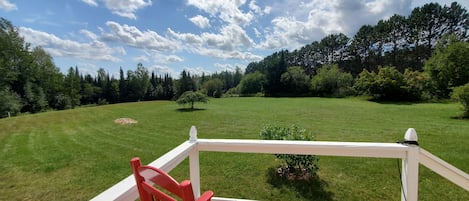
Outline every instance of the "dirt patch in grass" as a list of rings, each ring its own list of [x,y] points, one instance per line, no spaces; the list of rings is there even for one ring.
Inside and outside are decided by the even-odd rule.
[[[116,124],[125,125],[137,124],[138,122],[139,121],[129,118],[117,118],[119,119],[115,119],[114,121]]]

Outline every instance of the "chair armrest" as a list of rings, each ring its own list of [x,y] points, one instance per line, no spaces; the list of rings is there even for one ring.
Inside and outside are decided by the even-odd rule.
[[[210,201],[214,194],[213,191],[207,191],[203,193],[200,197],[195,200],[197,201]]]

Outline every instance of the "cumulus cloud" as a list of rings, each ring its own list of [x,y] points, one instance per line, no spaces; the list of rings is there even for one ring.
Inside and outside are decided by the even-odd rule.
[[[8,12],[9,11],[16,10],[18,9],[16,5],[10,2],[8,1],[10,0],[0,0],[0,9],[2,9]]]
[[[181,41],[180,46],[189,52],[212,57],[226,59],[239,59],[252,61],[261,59],[261,57],[252,53],[245,51],[255,45],[255,43],[241,27],[235,24],[230,24],[221,28],[220,33],[214,33],[204,32],[199,35],[188,33],[178,33],[168,28],[168,35],[177,40]]]
[[[121,60],[113,55],[116,51],[103,42],[95,40],[91,42],[87,43],[80,43],[75,41],[63,39],[51,34],[25,27],[20,27],[19,30],[20,34],[24,37],[26,41],[30,43],[34,46],[41,46],[53,56],[62,57],[67,57],[83,59],[92,60],[96,60],[117,62]],[[122,53],[122,50],[117,50],[117,53]]]
[[[378,20],[387,18],[396,13],[406,15],[411,12],[411,0],[388,1],[386,0],[357,1],[349,0],[332,0],[326,1],[318,0],[314,0],[306,3],[302,2],[298,5],[292,5],[297,2],[283,1],[285,2],[274,4],[273,9],[277,15],[271,22],[272,28],[264,33],[265,37],[258,47],[267,49],[284,48],[295,48],[313,42],[311,41],[319,40],[328,34],[340,32],[352,37],[361,26],[367,24],[376,24]]]
[[[241,26],[245,26],[249,24],[253,20],[254,16],[251,12],[244,12],[239,9],[239,7],[245,4],[247,0],[239,0],[235,1],[227,0],[219,0],[215,1],[211,0],[188,0],[187,4],[195,7],[203,11],[208,13],[213,16],[217,16],[218,17],[225,22],[232,24],[236,24]]]
[[[101,34],[102,39],[106,41],[110,41],[124,44],[135,48],[142,49],[170,52],[174,51],[178,49],[177,43],[162,36],[157,33],[157,32],[149,30],[143,31],[139,30],[137,27],[133,26],[125,25],[127,24],[122,25],[113,21],[109,21],[105,24],[110,28],[110,32]]]
[[[147,1],[143,0],[130,0],[132,1],[126,0],[102,0],[104,3],[105,7],[111,11],[114,14],[124,17],[132,19],[137,19],[135,12],[138,10],[152,5],[152,1],[150,0]],[[97,0],[83,0],[81,1],[91,6],[97,7],[99,5],[98,4]]]
[[[112,13],[116,14],[120,16],[125,17],[132,19],[136,19],[135,12],[138,10],[148,6],[151,6],[152,4],[151,0],[147,1],[143,0],[134,0],[130,1],[126,0],[104,0],[106,7],[112,11]]]
[[[210,27],[209,19],[203,16],[199,15],[195,16],[189,19],[190,21],[200,28],[205,28]]]

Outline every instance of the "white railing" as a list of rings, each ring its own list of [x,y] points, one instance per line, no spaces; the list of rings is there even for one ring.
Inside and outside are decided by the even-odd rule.
[[[402,183],[401,200],[414,201],[418,201],[418,171],[419,163],[425,166],[463,188],[469,191],[469,175],[435,156],[414,144],[417,140],[417,134],[413,128],[409,128],[405,135],[405,139],[408,144],[388,143],[344,142],[304,141],[251,140],[202,139],[197,139],[197,132],[194,126],[190,130],[190,139],[149,164],[168,172],[175,168],[178,164],[188,157],[190,169],[190,177],[196,197],[200,196],[200,178],[199,155],[199,151],[232,152],[255,153],[301,154],[336,156],[365,157],[388,158],[399,158],[403,160],[402,167]],[[126,178],[92,199],[92,201],[107,201],[111,200],[122,201],[128,201],[137,199],[138,195],[133,174]],[[243,199],[223,198],[214,197],[212,201],[226,201],[241,200]]]

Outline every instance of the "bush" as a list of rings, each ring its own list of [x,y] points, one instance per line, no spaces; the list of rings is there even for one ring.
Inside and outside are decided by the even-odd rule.
[[[461,103],[463,107],[463,112],[462,117],[465,118],[469,118],[469,83],[459,87],[454,88],[453,92],[452,97],[453,98]]]
[[[365,69],[359,75],[355,83],[355,87],[361,94],[370,95],[376,100],[385,101],[405,101],[414,100],[420,97],[420,95],[414,94],[424,86],[425,78],[420,78],[418,73],[407,72],[407,78],[394,67],[386,67],[379,67],[378,73],[370,72]],[[411,85],[408,85],[410,81]]]
[[[246,95],[249,94],[255,94],[259,92],[263,92],[264,85],[267,83],[267,79],[265,75],[261,73],[256,71],[255,73],[251,73],[244,76],[239,85],[240,94]]]
[[[338,65],[325,65],[319,69],[317,74],[312,78],[311,83],[311,87],[314,94],[318,96],[335,97],[344,97],[352,94],[353,76],[349,73],[341,72],[338,67]]]
[[[0,91],[0,118],[9,116],[9,114],[13,116],[17,115],[22,107],[21,100],[20,96],[14,92],[7,88],[6,88]]]
[[[275,154],[276,157],[284,161],[286,166],[282,169],[282,173],[294,173],[297,177],[301,177],[309,173],[315,176],[318,169],[318,162],[319,158],[314,155],[305,155],[283,154]],[[271,124],[264,126],[260,133],[261,137],[266,140],[294,140],[309,141],[313,140],[313,135],[307,134],[305,129],[300,128],[294,125],[288,128],[286,128]]]

